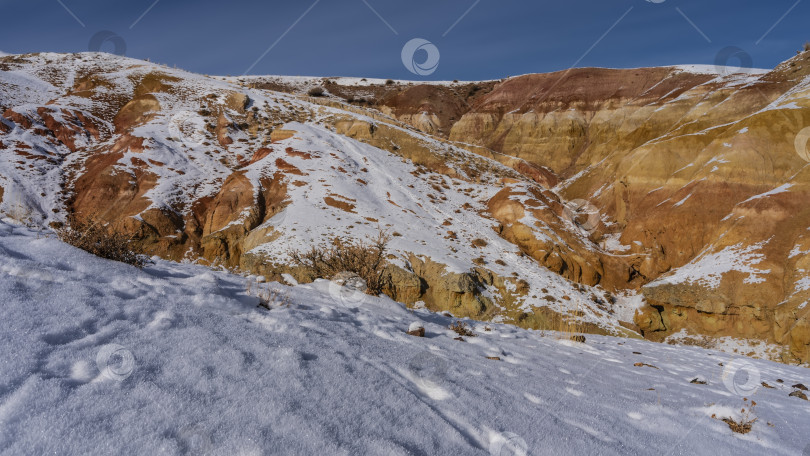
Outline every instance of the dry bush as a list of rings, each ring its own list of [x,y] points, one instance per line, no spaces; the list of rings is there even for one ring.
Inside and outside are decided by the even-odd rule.
[[[476,337],[476,335],[473,331],[471,327],[470,327],[465,323],[459,320],[454,324],[447,327],[454,331],[460,336],[472,337]]]
[[[132,239],[114,231],[96,221],[81,221],[72,216],[68,221],[67,226],[57,229],[56,233],[61,240],[75,247],[79,248],[99,257],[125,263],[141,268],[149,262],[144,256],[134,253],[129,246]]]
[[[376,238],[363,241],[338,237],[334,238],[331,246],[312,246],[310,250],[301,252],[293,250],[288,252],[294,264],[310,271],[315,277],[329,279],[341,272],[352,272],[361,277],[366,283],[367,288],[366,293],[377,296],[382,290],[386,265],[385,254],[387,245],[392,237],[380,229]]]
[[[803,47],[803,49],[806,53],[806,51],[810,51],[810,42],[806,42]]]
[[[755,401],[751,400],[748,409],[745,408],[748,406],[748,398],[743,398],[744,404],[741,410],[741,416],[737,420],[731,417],[719,418],[713,414],[711,418],[719,419],[727,424],[734,433],[746,434],[751,431],[754,424],[758,419],[755,415],[754,407],[758,404]]]
[[[260,300],[257,306],[270,310],[273,305],[281,307],[286,307],[292,305],[292,299],[288,292],[272,287],[268,284],[252,280],[249,280],[246,284],[246,295],[256,297]]]
[[[319,86],[311,88],[308,92],[307,92],[309,96],[318,97],[320,97],[324,95],[324,88]]]
[[[577,342],[585,343],[585,324],[580,320],[583,313],[580,309],[580,303],[578,299],[576,308],[573,312],[569,311],[567,315],[559,314],[557,317],[555,328],[557,331],[560,339],[568,339]]]
[[[704,335],[705,336],[685,336],[677,338],[668,338],[664,341],[668,344],[673,345],[695,346],[707,349],[715,349],[717,345],[716,341]]]

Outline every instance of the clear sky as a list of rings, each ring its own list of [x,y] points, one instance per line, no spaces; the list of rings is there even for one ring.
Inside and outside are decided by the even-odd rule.
[[[88,51],[95,35],[95,46],[106,52],[123,51],[130,57],[143,58],[200,73],[222,75],[265,74],[430,79],[493,79],[518,74],[563,70],[573,66],[633,67],[678,64],[715,64],[718,54],[742,56],[756,67],[769,68],[792,56],[810,37],[810,0],[337,0],[259,1],[105,0],[0,0],[0,52],[17,53],[45,51],[66,52]],[[431,74],[415,75],[403,63],[401,52],[406,43],[417,37],[431,42],[439,52],[439,64]],[[409,62],[424,62],[428,56],[424,47]],[[730,45],[742,50],[722,53]],[[728,64],[739,66],[739,59],[734,56]]]

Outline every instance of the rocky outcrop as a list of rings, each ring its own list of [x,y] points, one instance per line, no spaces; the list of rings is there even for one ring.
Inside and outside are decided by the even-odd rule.
[[[648,337],[659,339],[679,330],[716,337],[729,336],[756,339],[790,347],[783,357],[786,361],[806,360],[810,342],[807,331],[807,303],[810,298],[809,275],[808,221],[804,216],[804,202],[809,198],[806,172],[801,172],[779,192],[767,192],[735,206],[729,217],[719,223],[714,230],[709,246],[686,265],[643,287],[644,295],[660,316],[660,322],[648,318],[649,310],[640,313],[635,320]]]

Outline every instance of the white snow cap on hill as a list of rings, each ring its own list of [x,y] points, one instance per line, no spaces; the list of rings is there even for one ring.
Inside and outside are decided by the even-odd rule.
[[[346,294],[326,280],[295,287],[257,281],[199,266],[157,260],[142,270],[92,256],[43,233],[0,220],[0,300],[3,304],[0,331],[0,453],[7,455],[53,454],[394,455],[518,455],[629,454],[794,455],[809,451],[810,405],[800,398],[788,396],[796,383],[810,384],[810,370],[691,347],[670,346],[645,341],[588,335],[585,343],[573,342],[552,332],[529,331],[505,325],[468,322],[476,335],[459,341],[448,327],[455,320],[423,310],[409,310],[390,299]],[[757,419],[749,434],[734,434],[721,418],[741,419],[740,409],[752,400],[757,402],[750,416]],[[414,322],[425,327],[425,338],[405,334]],[[257,307],[259,294],[269,297],[269,309]]]
[[[685,72],[697,74],[726,74],[737,73],[754,75],[758,75],[768,73],[771,69],[757,68],[751,68],[717,65],[695,64],[685,64],[683,65],[676,65],[673,67]]]

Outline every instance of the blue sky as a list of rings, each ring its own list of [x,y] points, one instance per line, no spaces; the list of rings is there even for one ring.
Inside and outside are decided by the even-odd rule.
[[[476,0],[321,0],[275,1],[87,0],[0,0],[0,50],[12,53],[45,51],[66,52],[87,51],[92,37],[101,31],[110,31],[126,43],[126,54],[206,74],[267,74],[432,79],[490,79],[519,74],[563,70],[573,66],[633,67],[691,63],[714,64],[719,51],[734,45],[749,55],[754,67],[770,68],[792,56],[809,37],[810,0],[560,0],[556,1]],[[440,52],[439,64],[431,75],[411,74],[400,57],[404,44],[416,37],[432,42]],[[114,52],[114,39],[103,42],[102,50]],[[423,50],[415,56],[417,63],[427,58]]]

